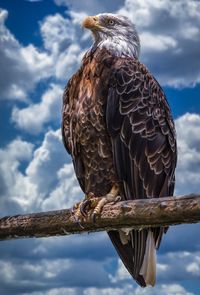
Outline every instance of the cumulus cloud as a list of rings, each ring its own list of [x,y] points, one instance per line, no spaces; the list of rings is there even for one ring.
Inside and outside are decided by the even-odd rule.
[[[83,53],[89,46],[90,31],[81,31],[80,23],[86,15],[109,11],[118,11],[130,17],[136,24],[140,34],[142,45],[142,59],[148,66],[162,84],[175,87],[190,86],[199,82],[199,27],[200,11],[198,1],[141,1],[133,0],[108,2],[100,1],[86,1],[55,0],[56,4],[74,8],[65,17],[58,13],[46,17],[38,23],[43,44],[40,49],[32,44],[24,47],[6,27],[5,22],[9,12],[0,9],[0,60],[4,74],[0,79],[1,97],[27,101],[26,107],[16,106],[12,112],[12,120],[17,128],[36,135],[40,132],[45,132],[42,142],[37,146],[18,137],[0,150],[0,199],[1,215],[58,209],[70,207],[83,197],[75,176],[71,162],[64,149],[59,130],[46,130],[52,123],[57,122],[60,111],[60,98],[64,84],[71,75],[79,66]],[[168,295],[193,295],[180,285],[183,278],[196,283],[200,275],[200,252],[199,225],[186,225],[170,228],[162,243],[158,260],[158,281],[165,284],[159,284],[154,288],[140,289],[120,265],[115,274],[115,266],[118,258],[106,234],[100,234],[32,240],[10,241],[0,244],[1,259],[0,264],[0,276],[1,292],[6,295],[11,294],[26,294],[45,295],[70,294],[74,295],[91,294],[107,295],[112,294],[155,295],[159,294]],[[176,193],[181,194],[198,191],[199,177],[199,147],[200,117],[196,114],[186,114],[176,120],[178,139],[179,158],[178,163]],[[49,77],[53,83],[36,103],[32,102],[31,91],[36,85]]]
[[[178,284],[166,284],[158,286],[155,291],[155,288],[151,289],[146,288],[148,289],[134,288],[131,284],[127,284],[121,287],[117,287],[101,288],[91,287],[83,289],[81,288],[61,288],[57,289],[55,288],[45,292],[37,292],[37,291],[30,294],[37,295],[63,295],[67,294],[72,295],[112,295],[112,294],[119,295],[125,295],[123,294],[130,295],[161,295],[159,294],[166,295],[195,295],[192,293],[187,291],[185,288]]]
[[[71,77],[75,70],[81,62],[82,56],[83,56],[83,52],[81,51],[79,46],[76,44],[71,44],[68,48],[67,52],[64,52],[59,55],[56,66],[55,74],[58,79],[65,80],[66,82],[66,74],[67,76],[67,77]]]
[[[29,96],[27,92],[30,88],[24,87],[20,88],[24,95],[28,99],[29,105],[23,108],[14,107],[12,113],[12,122],[14,122],[17,127],[31,134],[38,135],[38,133],[42,132],[47,123],[59,122],[60,120],[62,95],[64,87],[64,84],[77,68],[81,61],[83,53],[80,45],[78,45],[78,41],[81,41],[81,36],[79,39],[80,26],[77,14],[75,13],[71,13],[71,20],[62,16],[58,14],[47,16],[40,24],[40,30],[44,44],[45,51],[42,53],[38,53],[37,49],[32,44],[26,47],[18,47],[23,60],[27,60],[29,64],[28,69],[32,70],[32,79],[31,84],[33,87],[34,81],[37,82],[41,81],[42,77],[50,77],[54,78],[55,82],[51,84],[49,88],[42,96],[38,103],[32,103],[31,93]],[[15,96],[19,91],[19,83],[13,86]],[[51,67],[47,68],[45,63],[45,56],[48,57]],[[27,77],[22,77],[24,82],[28,84]],[[87,39],[87,35],[83,40],[82,45],[83,46]],[[4,80],[5,79],[2,75],[2,84],[6,84]],[[13,62],[13,67],[17,67],[14,61]],[[17,75],[17,73],[13,73],[13,75]],[[22,70],[25,67],[21,66]],[[27,74],[25,71],[23,75]]]
[[[126,0],[124,6],[117,12],[127,16],[136,24],[141,38],[142,54],[142,61],[147,64],[154,74],[162,84],[174,87],[192,86],[200,82],[200,57],[199,48],[200,32],[199,28],[200,14],[200,2],[195,0],[189,1],[186,0],[182,1],[161,1],[157,0],[152,2],[148,0],[143,1],[137,0]]]
[[[1,99],[10,98],[8,99],[26,100],[27,96],[27,91],[33,88],[34,85],[41,80],[49,76],[50,69],[52,66],[52,60],[47,53],[38,51],[35,46],[31,44],[27,46],[22,46],[13,35],[5,26],[5,22],[8,16],[8,11],[0,9],[0,56],[1,70],[3,74],[0,79],[0,87],[1,91],[0,93]]]
[[[61,136],[60,130],[55,131],[48,131],[46,134],[42,144],[39,148],[34,151],[34,155],[32,160],[28,166],[26,170],[26,174],[30,182],[36,186],[37,190],[37,197],[34,206],[39,210],[47,210],[58,209],[72,206],[74,202],[81,198],[82,194],[77,182],[71,162],[63,146]]]
[[[145,289],[141,290],[142,289],[137,288],[135,295],[161,295],[159,294],[166,295],[194,295],[193,293],[189,292],[182,286],[178,284],[163,284],[159,286],[155,289],[153,288],[149,289]]]
[[[61,80],[66,82],[72,73],[78,66],[80,62],[82,54],[82,49],[79,43],[79,41],[76,24],[72,25],[73,20],[69,20],[69,18],[65,18],[60,14],[50,15],[40,22],[40,31],[44,46],[41,50],[31,44],[27,46],[23,46],[7,28],[5,22],[8,16],[8,11],[1,9],[0,12],[0,53],[1,71],[5,74],[0,77],[0,86],[1,90],[0,95],[2,99],[28,100],[28,93],[39,83],[50,77],[56,79]],[[78,25],[78,32],[80,32],[80,28]],[[31,101],[31,97],[29,97],[29,101]]]
[[[105,12],[114,12],[128,16],[137,26],[141,40],[142,50],[141,60],[146,64],[162,84],[174,87],[178,87],[193,86],[200,82],[200,63],[199,45],[200,35],[199,25],[200,17],[200,2],[193,0],[188,2],[187,0],[174,2],[170,0],[166,1],[132,0],[109,2],[109,4],[103,1],[85,1],[83,6],[78,1],[64,0],[54,0],[57,5],[65,5],[75,11],[77,11],[84,15]],[[76,34],[79,33],[77,29]]]
[[[19,212],[49,210],[71,207],[76,201],[80,200],[83,195],[77,182],[72,164],[62,143],[60,130],[54,131],[50,130],[46,134],[42,143],[41,146],[33,151],[33,146],[32,144],[19,139],[12,142],[6,147],[0,151],[0,164],[1,176],[0,180],[1,184],[1,196],[0,200],[2,205],[1,208],[5,216],[6,212],[4,209],[13,212],[14,209]],[[21,166],[24,162],[26,160],[26,168],[22,171]],[[27,166],[27,161],[29,162]]]
[[[42,51],[37,49],[32,43],[25,47],[20,44],[6,27],[4,23],[8,15],[7,11],[1,9],[1,27],[2,35],[1,39],[2,45],[2,63],[5,68],[4,74],[1,78],[0,84],[2,84],[2,97],[7,97],[19,99],[25,99],[28,97],[31,102],[31,96],[26,93],[31,89],[40,81],[45,78],[51,77],[61,84],[56,86],[55,83],[52,92],[63,88],[68,79],[79,66],[84,52],[89,46],[89,32],[84,32],[81,30],[80,23],[86,14],[84,8],[77,2],[56,0],[57,5],[71,5],[77,11],[69,11],[69,17],[64,17],[58,13],[45,17],[40,23],[40,31],[44,46]],[[196,1],[177,1],[173,3],[169,1],[162,2],[158,1],[139,1],[126,0],[122,6],[121,0],[111,8],[104,3],[100,5],[107,9],[115,10],[130,17],[137,26],[139,31],[142,44],[142,59],[148,66],[158,79],[162,85],[168,85],[176,87],[191,86],[199,82],[199,49],[200,31],[198,25],[200,15],[197,11],[200,4]],[[38,104],[30,103],[27,107],[20,109],[17,107],[13,108],[12,118],[18,128],[37,135],[41,131],[46,123],[55,121],[54,111],[50,116],[51,107],[55,105],[55,101],[49,93],[49,99],[45,99],[45,93]],[[38,110],[43,110],[39,118],[34,115]],[[93,4],[88,0],[87,5],[92,8]],[[118,6],[122,8],[117,10]],[[31,124],[33,128],[29,128]]]
[[[46,49],[55,54],[62,51],[66,49],[71,42],[74,41],[75,37],[75,31],[74,27],[71,26],[71,22],[68,18],[64,18],[61,14],[57,13],[54,15],[50,15],[45,18],[41,23],[40,25],[40,29],[44,44],[45,49]]]
[[[18,212],[58,209],[71,206],[83,196],[76,181],[72,166],[62,145],[60,130],[47,132],[40,147],[35,149],[33,145],[20,139],[13,141],[4,149],[0,150],[1,165],[2,175],[4,175],[1,188],[4,188],[4,196],[1,200],[6,208],[12,212],[11,206],[8,206],[9,202],[16,204]],[[54,263],[62,263],[66,262],[63,272],[67,275],[68,271],[67,265],[70,265],[70,272],[77,268],[77,259],[82,259],[86,252],[88,262],[83,262],[83,265],[87,264],[96,268],[98,264],[91,264],[91,261],[105,261],[105,259],[114,259],[114,250],[105,233],[88,240],[88,236],[80,237],[69,237],[70,241],[65,245],[64,238],[43,240],[33,244],[32,251],[27,253],[36,260],[36,257],[45,260],[38,267],[38,273],[43,273],[45,267],[46,271],[43,276],[42,280],[45,286],[49,283],[49,277],[55,283],[61,276],[56,272],[51,273],[48,264],[52,263],[51,257],[56,257]],[[200,256],[198,251],[200,244],[197,239],[198,233],[192,238],[194,231],[190,231],[188,226],[183,226],[178,234],[171,229],[167,235],[164,242],[169,252],[171,243],[173,252],[165,254],[166,250],[161,251],[158,262],[158,282],[174,281],[175,286],[179,286],[180,292],[187,293],[183,288],[175,283],[187,277],[192,280],[198,279],[200,272]],[[198,134],[198,115],[192,114],[187,114],[176,120],[177,130],[179,141],[179,149],[183,146],[187,148],[189,153],[199,146],[197,134]],[[105,265],[101,265],[99,270],[104,281],[105,277],[110,287],[100,290],[107,295],[112,289],[122,295],[124,289],[120,287],[115,287],[111,284],[118,284],[122,282],[130,281],[130,277],[122,266],[120,265],[116,274],[111,276],[104,269]],[[35,277],[33,286],[33,290],[39,288],[36,274],[31,273],[38,263],[25,260],[22,273],[18,276],[23,278],[23,280],[28,280],[26,276]],[[9,270],[18,268],[14,262],[3,262],[2,267],[5,272],[3,277],[5,282],[12,288],[9,281],[14,281],[17,272]],[[20,166],[23,161],[30,161],[22,173]],[[59,287],[65,289],[66,283],[69,288],[71,285],[61,280]],[[183,248],[184,252],[175,252],[180,248],[177,243],[183,244],[185,248]],[[93,292],[95,288],[91,289],[87,284],[87,292]],[[55,287],[53,283],[49,288],[44,287],[45,290]],[[22,288],[22,283],[19,283],[17,288]],[[197,251],[192,254],[187,250],[191,250]],[[107,244],[106,251],[101,249]],[[186,238],[192,232],[191,239]],[[163,284],[157,290],[163,290]],[[27,290],[27,286],[23,286],[23,291]],[[184,161],[186,162],[191,158],[186,157]],[[74,281],[74,286],[81,281]],[[107,265],[112,264],[112,260],[109,261]],[[181,239],[185,237],[186,243]],[[91,247],[87,244],[90,240]],[[88,282],[86,277],[83,282]],[[185,154],[185,150],[179,152]],[[15,193],[18,193],[17,199]]]
[[[47,123],[55,121],[60,121],[61,105],[63,89],[57,85],[51,83],[50,87],[43,95],[40,102],[35,104],[31,103],[27,107],[19,109],[18,107],[15,107],[12,112],[12,120],[16,125],[17,127],[22,129],[31,134],[37,134],[42,131],[43,131],[44,125],[47,125]]]
[[[186,251],[182,252],[180,252],[168,253],[164,255],[160,255],[158,261],[159,261],[158,268],[158,280],[161,281],[176,282],[184,280],[199,280],[200,276],[200,252],[193,252],[193,253]]]
[[[0,193],[1,197],[0,199],[1,215],[23,212],[29,205],[34,194],[35,188],[34,184],[30,183],[20,170],[20,166],[30,160],[32,156],[33,148],[33,144],[27,142],[20,139],[16,139],[9,144],[6,148],[0,150]]]
[[[8,286],[4,294],[12,294],[12,292],[6,293],[11,290],[15,290],[15,294],[24,294],[28,290],[29,295],[33,290],[40,290],[43,292],[52,288],[56,285],[59,289],[66,286],[70,287],[74,287],[78,286],[83,287],[85,286],[92,287],[94,286],[101,287],[109,285],[109,280],[108,273],[103,269],[102,263],[93,261],[83,260],[77,261],[79,260],[74,261],[71,259],[54,259],[48,260],[42,259],[38,264],[38,261],[25,260],[21,263],[19,268],[18,261],[0,261],[1,286]],[[4,289],[1,288],[2,292]],[[87,271],[83,270],[87,269]]]
[[[55,77],[66,82],[68,77],[69,78],[79,65],[81,60],[82,50],[81,38],[79,38],[80,32],[81,31],[79,21],[77,24],[77,15],[70,12],[71,19],[64,17],[58,13],[54,15],[50,15],[45,18],[40,24],[40,30],[44,44],[45,49],[50,52],[51,56],[54,61],[55,71],[54,73]]]
[[[200,240],[198,239],[199,225],[185,225],[173,227],[170,228],[166,236],[163,237],[163,243],[161,243],[161,248],[158,254],[158,260],[157,271],[158,283],[165,282],[178,282],[186,279],[191,280],[195,280],[199,278],[200,272],[199,260]],[[176,194],[185,194],[193,192],[198,192],[200,171],[199,154],[199,149],[200,143],[198,134],[200,134],[200,115],[187,113],[175,120],[178,140],[178,164],[176,176]],[[112,278],[113,282],[130,280],[130,276],[120,260],[116,274]],[[145,294],[152,294],[151,293],[143,293]]]
[[[175,294],[188,295],[192,295],[192,293],[188,292],[178,283],[171,283],[159,284],[152,288],[142,289],[129,279],[129,281],[123,281],[121,277],[114,283],[107,269],[110,263],[106,257],[100,260],[92,259],[83,256],[66,258],[70,254],[68,244],[75,247],[75,251],[81,248],[81,244],[82,236],[76,239],[77,244],[71,244],[72,239],[61,237],[58,242],[62,242],[64,247],[65,243],[67,247],[62,256],[53,251],[52,255],[44,256],[40,252],[36,251],[44,239],[35,241],[23,241],[7,242],[4,249],[0,244],[1,253],[4,254],[6,247],[12,243],[18,248],[10,252],[14,254],[11,260],[7,255],[2,257],[0,264],[0,275],[1,289],[5,295],[10,294],[14,291],[18,294],[65,294],[68,290],[76,295],[87,294],[120,294],[132,294],[136,295],[141,294],[147,295],[156,294],[171,295]],[[180,253],[176,258],[174,254],[166,258],[171,262],[175,258],[176,264],[178,259],[183,259],[184,269],[189,273],[193,272],[195,277],[197,271],[199,273],[199,262],[194,261],[194,257],[190,257],[189,253]],[[84,237],[88,239],[88,245],[89,249],[85,248],[86,253],[95,246],[93,238],[91,237]],[[51,238],[50,241],[55,248],[61,243],[56,243],[56,238]],[[166,270],[164,261],[158,265],[159,270]],[[47,253],[51,248],[46,248]],[[100,245],[105,247],[106,243]],[[46,238],[46,245],[49,243]],[[98,242],[97,234],[95,238]],[[19,257],[24,257],[20,261]],[[27,249],[26,255],[24,250]],[[94,247],[94,251],[98,254]],[[100,251],[103,251],[102,246]]]
[[[193,252],[193,253],[186,251],[183,252],[178,251],[174,252],[170,252],[166,254],[158,255],[157,264],[157,284],[159,285],[162,283],[180,283],[184,280],[190,280],[195,282],[195,280],[199,280],[200,274],[200,252]],[[115,275],[111,277],[113,282],[132,282],[129,274],[120,260],[118,260],[118,267]]]
[[[199,136],[200,132],[200,114],[195,114],[187,113],[175,120],[177,133],[178,151],[178,159],[176,183],[176,194],[185,194],[193,192],[196,193],[199,191],[200,175],[200,140]]]
[[[65,238],[44,240],[40,240],[32,245],[32,250],[26,254],[35,261],[30,262],[30,258],[23,258],[20,263],[21,272],[17,271],[17,261],[3,262],[2,268],[6,272],[3,276],[5,288],[21,290],[25,293],[30,290],[24,282],[28,282],[28,277],[34,278],[33,289],[41,292],[56,292],[61,289],[72,288],[78,292],[74,286],[79,286],[86,282],[83,288],[89,292],[93,292],[98,285],[103,293],[108,294],[113,290],[123,295],[124,290],[122,286],[128,281],[135,285],[125,270],[119,267],[116,274],[109,273],[112,268],[113,262],[117,257],[106,235],[102,234],[101,236],[87,237],[69,237],[70,241],[65,243]],[[2,214],[5,214],[4,207],[8,214],[13,212],[17,213],[31,211],[59,209],[71,206],[83,197],[76,180],[72,166],[62,144],[60,130],[54,131],[50,130],[46,134],[40,146],[36,148],[31,144],[18,139],[12,142],[0,152],[2,183]],[[194,236],[188,225],[180,228],[176,233],[171,228],[165,239],[166,249],[161,250],[158,262],[158,282],[168,283],[170,281],[174,282],[181,294],[189,294],[186,290],[176,283],[187,277],[192,280],[199,278],[200,261],[199,254],[200,241],[198,241],[198,227]],[[177,130],[179,141],[179,148],[184,147],[184,151],[180,151],[181,157],[185,155],[185,149],[190,153],[199,148],[198,135],[199,115],[187,114],[176,120]],[[82,282],[79,277],[70,283],[66,279],[70,273],[74,273],[80,265],[77,261],[85,258],[81,265],[86,265],[91,271],[97,268],[99,273],[99,278],[94,278],[95,286],[90,286],[86,276]],[[51,263],[58,268],[62,260],[62,274],[49,268]],[[33,269],[38,269],[38,273],[44,273],[39,282],[38,276]],[[163,290],[165,285],[158,285],[154,291]],[[184,244],[180,253],[178,242]],[[191,166],[183,166],[178,169],[187,169]],[[186,163],[190,157],[182,158]],[[103,281],[107,283],[107,287],[101,285]],[[1,253],[6,258],[5,252],[5,248]],[[170,245],[173,252],[169,254]],[[191,255],[190,250],[197,251]],[[39,257],[42,262],[36,262]],[[57,290],[54,286],[59,283]],[[178,184],[180,191],[182,184]],[[143,294],[157,294],[149,292]],[[139,292],[132,287],[135,293]],[[98,261],[105,262],[100,265]],[[20,166],[24,163],[23,170]],[[182,177],[177,175],[177,180]],[[10,253],[16,252],[10,249]],[[198,168],[195,173],[199,174]],[[18,282],[16,287],[16,277]],[[190,173],[190,169],[186,171]],[[41,283],[43,287],[41,291]]]

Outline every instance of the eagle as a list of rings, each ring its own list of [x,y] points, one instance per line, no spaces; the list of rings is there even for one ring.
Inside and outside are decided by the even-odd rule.
[[[177,152],[175,128],[170,108],[162,88],[143,63],[139,62],[140,46],[139,37],[134,24],[126,17],[118,14],[105,13],[86,17],[83,22],[83,27],[91,30],[94,41],[92,45],[84,55],[81,66],[68,82],[63,95],[62,120],[62,135],[65,148],[72,157],[75,172],[81,188],[85,195],[85,199],[74,207],[74,214],[79,221],[83,218],[92,210],[91,216],[94,220],[100,214],[103,207],[106,203],[121,200],[147,199],[168,196],[172,196],[174,191]],[[149,285],[155,286],[156,276],[156,251],[159,247],[163,235],[168,229],[160,226],[155,228],[147,228],[139,230],[130,229],[110,230],[108,234],[119,256],[133,279],[142,287]]]

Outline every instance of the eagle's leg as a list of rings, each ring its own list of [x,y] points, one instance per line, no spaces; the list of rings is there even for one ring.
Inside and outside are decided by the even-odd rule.
[[[88,209],[90,209],[91,206],[90,205],[91,201],[89,200],[93,199],[93,203],[96,198],[94,194],[93,193],[89,193],[87,194],[86,194],[84,199],[81,201],[77,203],[73,206],[72,211],[71,211],[76,222],[82,227],[81,222],[82,221],[87,217],[87,213]]]
[[[83,221],[88,215],[92,217],[94,223],[98,214],[99,216],[105,204],[112,202],[116,202],[120,200],[121,199],[119,195],[119,186],[115,183],[109,193],[104,196],[100,197],[98,197],[91,192],[85,195],[85,199],[74,206],[72,212],[76,221],[77,221],[82,228],[81,221]]]
[[[92,216],[93,221],[95,222],[97,216],[100,215],[101,212],[105,204],[113,202],[115,203],[121,200],[121,197],[119,195],[119,189],[118,185],[113,185],[113,186],[109,193],[104,196],[100,198],[97,199],[99,199],[98,202],[93,211]]]
[[[94,222],[95,222],[97,214],[99,216],[105,204],[112,202],[116,202],[120,200],[121,199],[119,195],[119,186],[116,184],[112,186],[112,188],[109,193],[104,196],[100,197],[97,197],[95,196],[91,193],[89,197],[88,197],[86,201],[82,202],[81,207],[80,205],[80,210],[83,215],[87,215],[88,208],[90,212],[91,210],[91,216]]]

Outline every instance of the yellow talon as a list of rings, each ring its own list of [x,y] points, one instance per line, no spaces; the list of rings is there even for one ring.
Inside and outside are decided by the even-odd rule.
[[[73,209],[73,213],[76,221],[79,223],[87,217],[87,215],[91,216],[94,222],[95,222],[96,218],[96,216],[100,214],[105,204],[112,202],[116,202],[120,200],[120,196],[118,196],[119,190],[119,189],[118,185],[113,185],[113,186],[109,193],[106,195],[102,197],[96,197],[92,192],[85,195],[85,199],[82,201],[74,205]]]

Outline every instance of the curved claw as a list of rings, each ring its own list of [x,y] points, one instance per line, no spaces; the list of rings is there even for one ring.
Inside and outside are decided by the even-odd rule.
[[[75,210],[75,206],[71,209],[71,213],[74,220],[83,230],[84,228],[81,223],[81,222],[76,214]]]
[[[74,211],[74,208],[72,208],[71,212],[75,222],[83,229],[84,229],[84,228],[81,223],[81,222],[78,217]]]
[[[90,206],[91,202],[91,200],[85,200],[85,201],[81,203],[80,207],[80,211],[83,216],[86,217],[87,213],[87,207]]]
[[[91,216],[92,218],[93,223],[96,223],[96,219],[97,215],[94,211]]]
[[[121,196],[117,196],[114,202],[113,203],[113,204],[117,204],[116,203],[121,201],[122,197],[121,199]]]

